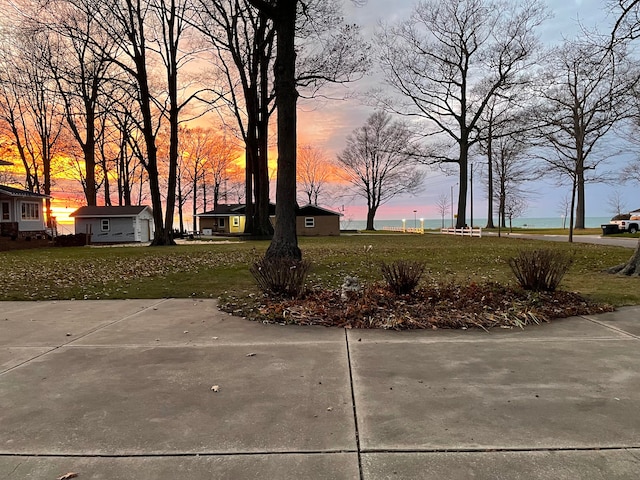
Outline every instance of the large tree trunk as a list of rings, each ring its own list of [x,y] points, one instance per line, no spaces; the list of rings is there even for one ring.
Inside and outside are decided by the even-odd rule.
[[[580,168],[578,172],[577,185],[577,201],[576,205],[575,226],[576,229],[585,229],[585,187],[584,170]]]
[[[606,271],[609,273],[628,276],[640,276],[640,239],[633,254],[627,263],[616,266],[609,269]]]
[[[492,143],[492,131],[490,125],[489,131],[487,148],[488,180],[488,200],[487,219],[487,223],[485,228],[495,228],[493,220],[493,198],[494,194],[493,175],[493,166]]]
[[[572,185],[571,204],[570,218],[569,227],[569,235],[568,239],[569,243],[573,243],[574,226],[574,214],[576,207],[575,203],[577,183],[576,185],[576,178],[574,177]]]
[[[460,168],[459,187],[459,194],[456,224],[456,228],[463,228],[466,223],[466,207],[467,195],[468,173],[468,142],[465,138],[459,141],[460,155],[459,164]]]
[[[374,220],[377,209],[376,207],[369,207],[369,208],[367,212],[367,219],[366,230],[372,231],[375,230],[374,225]]]
[[[179,133],[179,118],[178,95],[176,62],[171,64],[175,67],[170,70],[168,77],[168,86],[170,101],[169,123],[170,127],[169,162],[168,184],[166,195],[166,208],[164,226],[162,238],[155,242],[155,245],[175,245],[173,238],[173,227],[176,198],[177,178],[178,174],[177,170],[179,153],[178,149]],[[172,49],[172,60],[176,54]]]
[[[245,228],[244,233],[249,234],[253,234],[254,230],[254,203],[253,199],[254,191],[254,174],[257,161],[257,141],[255,132],[257,128],[252,118],[250,103],[247,101],[247,108],[249,117],[247,127],[247,136],[245,139]]]
[[[268,122],[269,116],[268,85],[268,71],[269,59],[262,55],[260,63],[259,102],[257,125],[257,141],[258,151],[255,174],[256,203],[254,227],[253,233],[256,238],[272,238],[274,230],[270,220],[269,211],[269,183],[268,160]]]
[[[85,194],[88,206],[97,206],[96,180],[95,169],[96,165],[95,152],[96,145],[95,136],[95,113],[89,104],[86,108],[87,113],[86,138],[84,145],[82,145],[84,148],[85,172],[85,179],[86,185],[85,190]],[[108,194],[108,183],[106,183],[107,189],[105,192],[105,200]],[[105,181],[108,182],[108,175],[105,170]],[[105,201],[105,205],[108,205],[109,203]]]
[[[194,179],[192,185],[193,196],[192,209],[192,230],[194,233],[198,233],[197,224],[197,198],[198,186],[197,182],[198,178],[198,175],[194,175]]]
[[[296,160],[297,138],[296,132],[297,118],[296,113],[297,95],[295,73],[296,52],[295,47],[295,33],[297,0],[279,0],[273,18],[276,29],[277,41],[277,50],[275,66],[275,86],[277,113],[278,139],[278,163],[276,193],[276,222],[274,236],[266,254],[266,258],[290,258],[299,260],[303,257],[298,246],[296,228]]]

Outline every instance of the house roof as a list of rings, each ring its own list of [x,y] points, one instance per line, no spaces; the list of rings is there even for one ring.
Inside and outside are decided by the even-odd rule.
[[[297,209],[297,214],[301,216],[338,216],[342,215],[338,212],[323,208],[316,205],[308,204]]]
[[[79,208],[68,216],[70,217],[83,218],[121,217],[134,217],[138,215],[146,209],[152,210],[148,206],[142,205],[136,206],[84,206]]]
[[[240,215],[244,215],[245,208],[244,204],[221,204],[212,210],[205,212],[197,214],[196,216],[203,216],[207,217],[212,216],[221,216]]]
[[[7,195],[13,197],[23,197],[44,199],[45,198],[50,198],[50,196],[33,192],[26,190],[16,188],[3,185],[0,185],[0,194]]]
[[[246,212],[246,204],[231,204],[229,205],[218,205],[218,207],[210,211],[198,214],[195,216],[202,217],[217,217],[240,216],[244,216]],[[269,205],[269,215],[275,215],[275,204],[271,203]]]
[[[202,217],[223,217],[239,215],[245,215],[245,204],[233,204],[231,205],[218,205],[218,207],[210,211],[198,214],[195,216]],[[324,208],[309,204],[302,207],[296,206],[296,214],[299,216],[340,216],[340,213],[333,211]],[[269,215],[275,215],[275,204],[271,203],[269,205]]]

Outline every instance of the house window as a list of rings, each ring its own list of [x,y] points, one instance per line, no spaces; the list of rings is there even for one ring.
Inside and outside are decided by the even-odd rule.
[[[39,220],[40,216],[40,206],[38,203],[24,202],[21,205],[21,219],[26,221],[35,220]]]
[[[305,228],[314,228],[315,226],[315,218],[313,217],[305,217]]]
[[[105,232],[110,230],[110,219],[102,219],[101,222],[101,231]]]
[[[4,221],[9,221],[10,219],[10,214],[9,203],[7,202],[2,202],[1,205],[1,220]]]
[[[219,228],[225,228],[225,218],[219,218],[218,220],[218,224]]]
[[[233,217],[233,225],[234,227],[238,227],[240,223],[240,221],[239,217],[235,216],[237,217]]]

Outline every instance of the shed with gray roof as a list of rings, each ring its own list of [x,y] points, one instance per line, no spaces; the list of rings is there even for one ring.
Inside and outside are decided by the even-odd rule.
[[[154,239],[154,226],[152,209],[147,206],[142,205],[138,206],[85,206],[81,207],[71,214],[75,222],[75,234],[82,234],[87,233],[91,235],[91,242],[111,244],[116,243],[131,243],[148,242]]]

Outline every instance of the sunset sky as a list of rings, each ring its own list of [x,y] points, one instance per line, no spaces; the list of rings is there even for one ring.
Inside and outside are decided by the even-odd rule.
[[[373,112],[372,108],[355,99],[342,102],[325,102],[319,108],[308,102],[302,104],[299,128],[300,138],[315,142],[335,154],[344,148],[346,136],[355,128],[363,124],[368,116]],[[553,16],[538,31],[543,42],[550,44],[578,35],[581,24],[589,29],[596,27],[603,32],[610,31],[611,21],[603,7],[604,0],[547,0],[547,4]],[[403,218],[413,218],[413,210],[418,210],[417,217],[439,218],[435,204],[437,198],[442,194],[450,195],[451,187],[457,184],[457,175],[447,176],[437,171],[430,174],[421,193],[414,197],[397,198],[380,208],[376,217],[380,220],[397,220]],[[414,0],[368,0],[365,7],[356,7],[349,1],[345,1],[346,21],[356,23],[362,26],[370,39],[381,19],[390,23],[407,18],[415,4]],[[640,206],[640,197],[637,184],[615,185],[587,184],[586,217],[611,217],[611,207],[607,205],[607,198],[616,190],[620,192],[629,210]],[[563,197],[570,191],[568,186],[558,187],[550,178],[530,186],[531,194],[528,198],[528,207],[525,217],[560,217],[558,205]],[[487,207],[486,190],[477,174],[474,184],[474,218],[485,218]],[[365,201],[356,198],[352,201],[345,199],[345,208],[354,219],[364,219],[366,215]],[[374,73],[351,87],[354,91],[361,93],[374,86],[379,86],[382,80]],[[614,171],[616,165],[624,165],[628,159],[620,158],[612,162]],[[454,198],[457,198],[457,191],[454,186]]]
[[[341,87],[328,92],[332,97],[349,96],[348,100],[313,99],[300,101],[298,126],[299,144],[310,144],[326,151],[329,157],[333,158],[344,148],[347,135],[364,123],[368,116],[374,112],[373,107],[366,105],[366,92],[372,88],[383,86],[382,79],[374,67],[368,76],[345,89]],[[563,37],[571,38],[579,32],[580,24],[588,28],[598,27],[602,32],[608,32],[612,19],[608,18],[603,8],[603,0],[548,0],[547,4],[553,15],[539,30],[541,38],[544,42],[551,44],[561,41]],[[415,209],[417,218],[439,218],[435,205],[437,198],[443,194],[450,195],[452,185],[457,199],[457,170],[451,169],[454,175],[448,176],[436,169],[429,173],[421,193],[415,196],[397,198],[382,206],[378,211],[377,220],[413,218]],[[415,2],[411,0],[369,0],[365,6],[359,7],[345,0],[345,22],[362,25],[366,39],[372,39],[380,19],[391,23],[408,17]],[[560,187],[550,178],[529,187],[528,207],[525,217],[559,217],[559,201],[570,191],[568,186]],[[637,185],[619,185],[587,184],[587,217],[612,215],[606,200],[615,190],[620,191],[628,209],[640,207],[640,197],[637,193]],[[78,181],[60,180],[54,188],[54,213],[62,222],[69,221],[66,216],[82,203]],[[346,216],[354,220],[363,220],[366,216],[366,203],[364,199],[332,195],[322,202],[328,208],[339,209],[344,206]],[[486,217],[487,203],[485,190],[478,171],[474,183],[474,218]],[[627,159],[621,158],[613,161],[613,169],[623,166]],[[190,212],[185,220],[191,225]],[[275,200],[275,187],[270,197]]]

